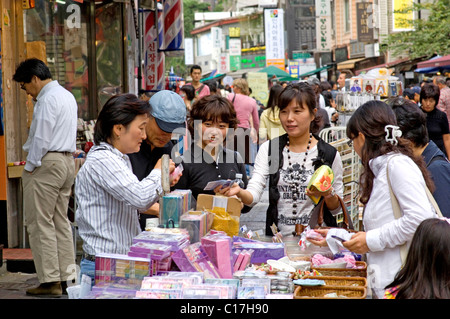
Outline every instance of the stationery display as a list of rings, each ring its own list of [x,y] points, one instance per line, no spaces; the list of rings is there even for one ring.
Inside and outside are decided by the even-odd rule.
[[[188,271],[194,272],[196,271],[204,273],[205,278],[220,278],[220,274],[215,266],[210,260],[208,255],[200,243],[195,243],[190,245],[185,248],[179,250],[172,255],[173,260],[178,267],[182,271]]]
[[[235,236],[233,236],[233,250],[239,249],[240,250],[246,249],[247,250],[252,249],[253,253],[251,257],[251,263],[266,263],[270,259],[280,259],[286,255],[285,244],[283,243],[279,243],[261,242],[253,240]]]
[[[160,205],[159,224],[166,228],[178,228],[180,225],[180,217],[190,209],[191,201],[191,190],[175,190],[167,194],[162,196],[159,201]]]
[[[133,257],[125,255],[113,254],[97,254],[95,261],[95,284],[106,283],[120,283],[130,285],[139,285],[144,277],[148,276],[152,276],[153,272],[152,263],[151,259],[145,258]]]
[[[219,234],[213,235],[205,236],[201,238],[201,244],[208,256],[211,261],[217,268],[221,278],[232,278],[232,261],[231,254],[232,250],[231,237]]]
[[[167,245],[170,246],[170,251],[174,252],[189,245],[189,236],[185,234],[160,233],[156,233],[151,231],[144,231],[133,238],[133,244],[140,242],[159,244]]]
[[[182,215],[180,219],[180,227],[185,229],[188,231],[190,239],[190,243],[194,243],[200,241],[201,237],[205,236],[209,230],[211,226],[213,217],[215,216],[211,213],[206,211],[189,211]]]

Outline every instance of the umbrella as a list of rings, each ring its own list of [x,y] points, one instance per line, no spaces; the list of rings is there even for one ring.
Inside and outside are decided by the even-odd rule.
[[[267,73],[269,78],[275,75],[277,77],[290,77],[290,74],[286,72],[275,66],[271,65],[258,71],[259,72]]]

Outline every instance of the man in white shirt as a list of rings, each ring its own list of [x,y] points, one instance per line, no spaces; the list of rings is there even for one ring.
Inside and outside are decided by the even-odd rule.
[[[18,66],[13,78],[27,94],[31,95],[35,102],[32,121],[28,138],[22,149],[28,154],[22,177],[24,205],[24,211],[29,239],[36,271],[40,284],[37,288],[28,289],[27,294],[36,296],[43,295],[59,296],[63,293],[72,274],[71,270],[75,262],[75,257],[71,225],[67,215],[68,204],[74,180],[75,166],[72,154],[76,148],[77,112],[78,108],[74,96],[56,81],[52,80],[50,71],[43,61],[36,59],[27,59]]]

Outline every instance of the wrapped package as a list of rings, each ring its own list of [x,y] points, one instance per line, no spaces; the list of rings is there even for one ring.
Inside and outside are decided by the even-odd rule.
[[[331,168],[326,165],[322,165],[315,171],[310,180],[307,186],[307,189],[316,189],[320,192],[327,192],[331,188],[334,181],[334,174]],[[320,197],[311,196],[312,201],[316,204],[320,201]]]

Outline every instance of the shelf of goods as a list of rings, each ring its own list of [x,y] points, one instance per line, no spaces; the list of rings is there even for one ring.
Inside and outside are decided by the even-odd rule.
[[[336,148],[340,154],[343,166],[343,182],[344,186],[343,199],[345,204],[346,204],[349,215],[353,223],[355,230],[359,230],[360,218],[358,197],[360,169],[361,169],[359,157],[354,150],[354,149],[347,144],[349,140],[346,135],[346,127],[340,126],[338,127],[332,127],[324,129],[320,132],[320,136],[323,140]],[[338,222],[342,222],[343,218],[342,213],[337,216]]]

